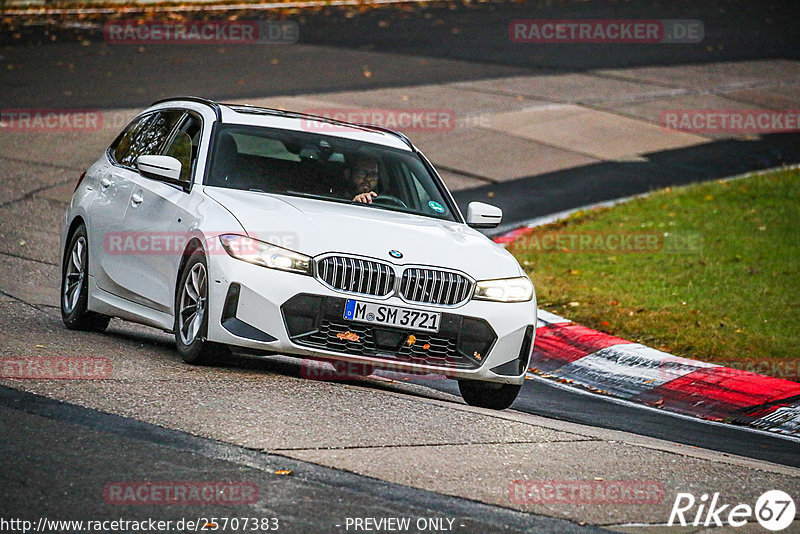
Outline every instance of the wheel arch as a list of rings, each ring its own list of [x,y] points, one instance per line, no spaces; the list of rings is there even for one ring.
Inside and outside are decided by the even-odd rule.
[[[189,259],[194,252],[201,249],[205,253],[205,248],[201,239],[197,236],[193,236],[187,244],[182,254],[180,263],[177,270],[174,287],[173,303],[177,302],[179,288],[181,275]]]
[[[65,267],[66,258],[68,253],[67,249],[71,239],[78,227],[82,225],[86,228],[87,236],[88,239],[88,227],[85,221],[81,215],[76,215],[71,222],[66,233],[66,240],[65,238],[62,254],[62,259],[61,263],[62,275]],[[89,272],[88,265],[87,267],[87,272]]]

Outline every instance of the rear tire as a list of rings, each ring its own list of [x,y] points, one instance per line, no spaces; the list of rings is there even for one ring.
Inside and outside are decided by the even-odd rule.
[[[82,223],[72,234],[67,243],[62,266],[62,275],[60,297],[60,304],[62,320],[68,330],[104,332],[109,323],[111,317],[88,311],[89,248],[86,228]]]
[[[177,351],[186,363],[197,365],[208,365],[213,363],[228,352],[227,346],[206,341],[208,326],[208,270],[205,255],[202,249],[197,249],[190,256],[180,275],[176,293],[175,308],[175,322],[174,331]]]
[[[472,380],[459,380],[459,389],[462,397],[468,405],[473,406],[497,410],[504,410],[511,406],[516,399],[521,389],[522,385],[492,383]]]

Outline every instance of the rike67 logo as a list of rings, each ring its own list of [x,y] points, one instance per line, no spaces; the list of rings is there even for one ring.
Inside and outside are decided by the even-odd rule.
[[[749,504],[741,503],[736,505],[724,504],[720,501],[720,495],[717,491],[713,495],[703,494],[698,501],[692,493],[678,493],[675,500],[667,525],[694,526],[718,526],[729,525],[733,527],[741,527],[754,519],[764,528],[771,531],[780,531],[786,529],[795,519],[796,508],[793,499],[786,493],[780,490],[770,490],[760,495],[753,508]]]

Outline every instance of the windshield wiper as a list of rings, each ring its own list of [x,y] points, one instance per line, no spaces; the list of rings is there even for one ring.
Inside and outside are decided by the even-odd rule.
[[[295,196],[314,199],[330,201],[341,202],[350,202],[349,200],[338,198],[340,197],[335,197],[310,193],[294,191],[292,190],[287,190],[285,191],[274,192],[275,194],[279,194],[291,196]]]

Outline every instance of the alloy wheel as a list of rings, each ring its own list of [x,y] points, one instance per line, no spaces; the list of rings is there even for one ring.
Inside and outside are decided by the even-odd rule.
[[[207,274],[205,266],[201,263],[195,263],[185,280],[181,293],[179,312],[179,333],[183,344],[190,345],[197,337],[203,323],[207,298],[206,296]]]
[[[63,286],[63,295],[62,295],[64,311],[68,314],[74,310],[80,298],[86,271],[87,259],[87,243],[84,237],[80,236],[75,242],[70,253],[66,269],[65,278],[66,280]]]

